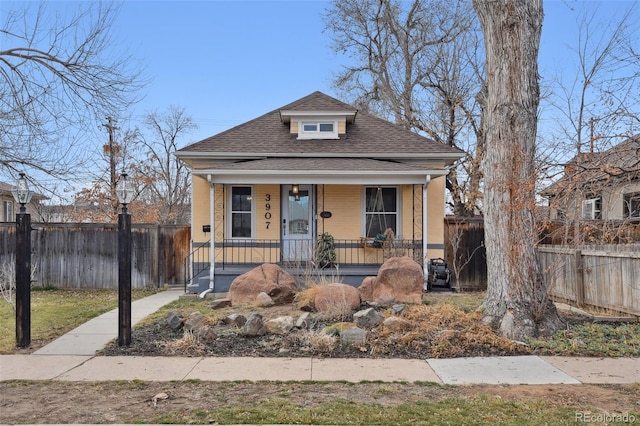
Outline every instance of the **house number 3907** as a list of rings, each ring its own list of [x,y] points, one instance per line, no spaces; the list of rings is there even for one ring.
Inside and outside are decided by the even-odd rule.
[[[266,229],[269,229],[270,225],[270,220],[272,216],[270,211],[271,207],[270,203],[271,199],[271,195],[268,193],[266,194],[265,195],[265,209],[266,211],[264,215],[266,222],[265,220]]]

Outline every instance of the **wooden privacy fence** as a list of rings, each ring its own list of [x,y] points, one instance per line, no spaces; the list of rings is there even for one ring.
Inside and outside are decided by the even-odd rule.
[[[487,272],[486,253],[484,243],[484,221],[482,217],[467,218],[447,216],[444,223],[445,243],[445,254],[448,265],[453,272],[458,274],[454,283],[454,287],[461,290],[486,290]]]
[[[34,285],[45,286],[49,285],[59,288],[113,289],[118,287],[117,241],[118,233],[117,224],[62,224],[34,223],[32,235],[32,273]],[[188,254],[190,246],[190,226],[138,224],[133,223],[132,228],[132,288],[158,288],[166,284],[182,284],[186,275],[183,260]],[[15,223],[0,223],[0,267],[4,267],[14,261],[15,243]]]
[[[538,249],[540,261],[547,285],[554,299],[568,302],[579,307],[595,307],[626,314],[640,316],[640,244],[624,245],[587,246],[579,248],[540,245]]]

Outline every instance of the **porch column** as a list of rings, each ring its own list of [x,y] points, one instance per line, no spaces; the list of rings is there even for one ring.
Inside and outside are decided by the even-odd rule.
[[[210,246],[210,261],[209,284],[209,289],[214,293],[215,285],[214,281],[215,261],[215,205],[215,184],[211,180],[211,175],[209,175],[210,189],[210,229],[211,233]]]
[[[423,239],[422,243],[423,259],[423,274],[425,279],[427,278],[428,274],[427,247],[428,227],[428,214],[427,209],[428,205],[427,196],[427,188],[429,183],[431,179],[431,175],[426,175],[426,179],[423,185],[422,190],[422,217]]]

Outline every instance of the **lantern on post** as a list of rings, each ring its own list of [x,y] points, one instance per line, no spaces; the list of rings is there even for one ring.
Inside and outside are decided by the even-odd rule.
[[[31,338],[30,331],[31,322],[30,309],[31,273],[31,217],[26,211],[26,205],[31,201],[32,193],[29,188],[27,180],[24,173],[20,173],[16,186],[12,191],[13,196],[15,200],[20,206],[19,211],[16,215],[16,248],[15,257],[16,301],[16,343],[18,347],[29,347]]]
[[[116,195],[118,202],[122,205],[122,209],[118,216],[118,309],[119,313],[118,318],[118,338],[117,342],[119,346],[129,346],[131,342],[131,265],[132,246],[131,225],[131,217],[127,210],[127,205],[133,200],[135,193],[131,182],[128,178],[127,174],[123,173],[116,187]]]

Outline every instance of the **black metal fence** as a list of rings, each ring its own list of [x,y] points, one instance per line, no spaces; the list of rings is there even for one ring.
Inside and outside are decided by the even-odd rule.
[[[274,263],[296,268],[311,263],[326,267],[326,263],[344,266],[368,266],[381,265],[390,257],[409,256],[421,264],[423,263],[422,240],[408,240],[378,241],[370,239],[336,240],[332,242],[332,247],[319,246],[319,240],[305,239],[282,241],[278,239],[244,240],[226,239],[221,242],[216,242],[215,251],[215,268],[221,268],[268,263]],[[192,277],[197,277],[209,269],[210,265],[210,241],[194,249],[185,260],[186,269],[191,268],[191,275],[187,281]]]

